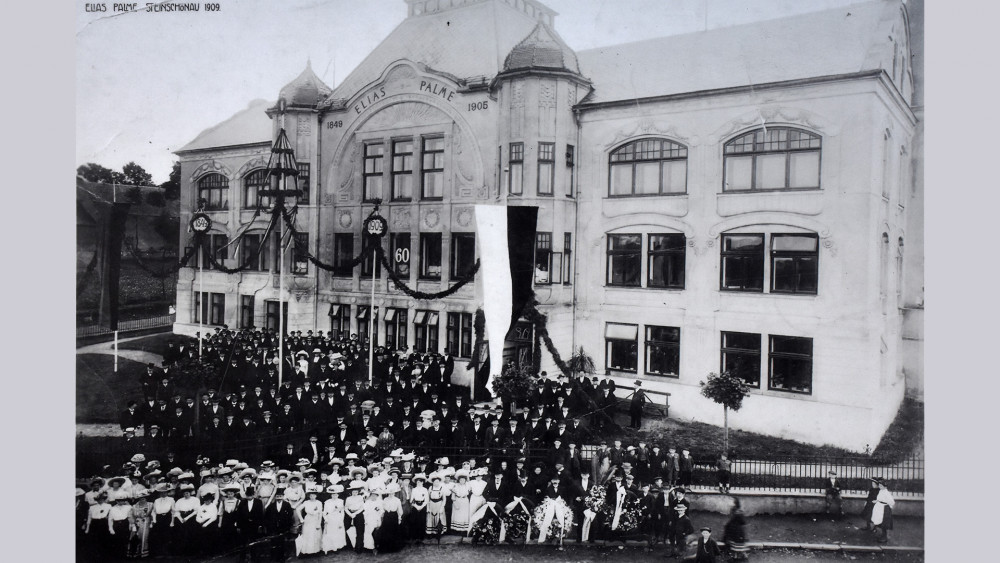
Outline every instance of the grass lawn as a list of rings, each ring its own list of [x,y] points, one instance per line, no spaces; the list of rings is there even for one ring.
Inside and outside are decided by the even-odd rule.
[[[119,345],[119,349],[130,350],[137,350],[150,352],[163,356],[168,347],[167,344],[170,341],[178,342],[186,339],[187,337],[168,332],[153,335],[133,340]]]
[[[76,357],[76,422],[83,423],[118,422],[119,413],[125,409],[129,400],[141,400],[142,392],[138,382],[139,375],[145,371],[145,365],[141,363],[119,358],[119,369],[117,373],[113,372],[114,356],[99,354],[83,354]]]
[[[914,452],[923,453],[924,421],[923,403],[906,397],[899,410],[896,417],[883,436],[880,442],[873,452],[873,457],[880,460],[893,461],[909,455]]]

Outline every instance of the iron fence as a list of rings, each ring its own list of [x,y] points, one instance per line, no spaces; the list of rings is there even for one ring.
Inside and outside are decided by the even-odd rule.
[[[120,321],[118,324],[118,330],[120,333],[133,331],[172,326],[176,318],[176,314],[167,314]],[[109,329],[107,326],[93,324],[85,326],[78,326],[76,333],[77,338],[111,334],[115,331]]]

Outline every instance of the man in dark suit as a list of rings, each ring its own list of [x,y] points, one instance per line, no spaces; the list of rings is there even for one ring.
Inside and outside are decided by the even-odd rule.
[[[826,512],[828,514],[833,514],[838,517],[843,517],[841,497],[841,485],[837,479],[837,472],[830,470],[824,484]]]
[[[510,502],[514,495],[511,492],[511,488],[507,481],[507,477],[498,471],[492,475],[484,492],[484,497],[490,497],[497,498],[499,503],[503,505]],[[526,495],[515,495],[517,496],[528,496]]]
[[[245,551],[249,549],[249,544],[255,541],[264,535],[265,531],[264,520],[264,512],[263,501],[259,499],[256,490],[253,495],[243,500],[237,507],[237,523],[244,546]]]
[[[263,520],[266,533],[273,536],[272,543],[272,557],[277,561],[285,561],[285,547],[286,537],[291,530],[294,523],[293,511],[290,503],[284,500],[284,488],[278,488],[275,493],[274,502],[265,509]]]
[[[447,349],[440,363],[441,367],[441,377],[442,383],[446,386],[451,385],[451,378],[454,371],[454,359],[450,352]]]
[[[128,401],[127,409],[122,412],[119,419],[121,430],[124,432],[127,427],[137,428],[142,425],[143,420],[141,411],[138,408],[136,401]]]
[[[721,555],[721,551],[715,540],[711,538],[711,527],[701,527],[701,536],[699,539],[694,561],[697,563],[715,563]]]

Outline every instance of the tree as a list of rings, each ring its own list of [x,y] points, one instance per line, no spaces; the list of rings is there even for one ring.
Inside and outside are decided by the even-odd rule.
[[[159,186],[164,189],[164,197],[168,200],[178,200],[180,197],[180,189],[181,167],[179,161],[174,161],[168,180]]]
[[[523,403],[527,401],[530,392],[534,385],[534,373],[530,365],[525,365],[518,368],[511,367],[504,369],[500,375],[494,378],[492,386],[494,394],[500,398],[505,406],[509,406],[519,402]]]
[[[749,396],[749,387],[745,380],[727,371],[720,374],[710,373],[705,381],[699,382],[701,386],[701,394],[724,407],[725,450],[728,454],[728,410],[738,411],[742,406],[743,398]]]
[[[86,180],[92,182],[108,183],[109,184],[113,182],[113,171],[101,165],[94,163],[87,163],[77,168],[77,174]]]
[[[139,186],[149,186],[153,185],[152,177],[144,168],[132,161],[131,161],[123,166],[123,172],[125,179],[124,183]]]
[[[576,376],[582,373],[589,374],[593,374],[595,371],[595,363],[592,357],[587,354],[581,345],[578,350],[570,357],[566,363],[567,368]]]

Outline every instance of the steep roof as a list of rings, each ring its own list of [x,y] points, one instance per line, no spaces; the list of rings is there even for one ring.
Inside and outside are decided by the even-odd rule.
[[[275,104],[258,98],[250,102],[247,108],[238,112],[226,120],[204,130],[190,142],[175,152],[176,153],[219,147],[271,142],[273,133],[271,120],[265,113],[266,109]]]
[[[331,93],[331,89],[326,85],[322,81],[312,70],[310,61],[300,75],[280,90],[279,99],[284,99],[289,106],[313,107]]]
[[[886,31],[899,16],[899,3],[878,0],[840,8],[694,33],[671,36],[581,51],[577,52],[581,73],[593,82],[594,90],[585,102],[614,101],[807,78],[853,73],[882,68],[892,64],[893,43]]]
[[[567,70],[579,74],[579,68],[576,55],[557,34],[545,23],[539,22],[529,35],[512,49],[507,56],[503,68],[504,72],[520,70],[537,69],[552,69]]]
[[[494,77],[500,70],[504,57],[535,28],[537,20],[500,2],[480,2],[441,12],[406,18],[334,89],[331,99],[350,98],[360,90],[377,79],[391,63],[403,59],[423,64],[433,70],[447,73],[457,78]]]

